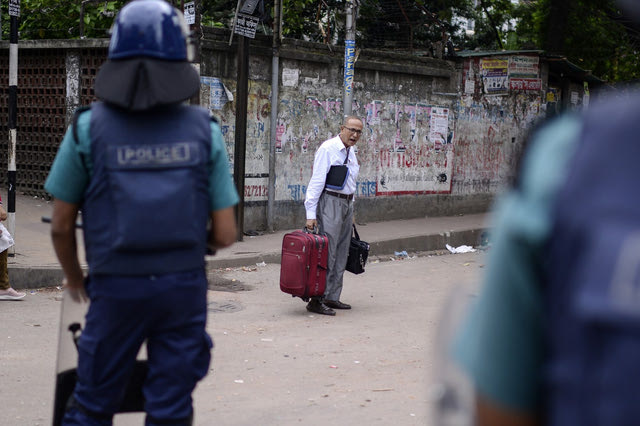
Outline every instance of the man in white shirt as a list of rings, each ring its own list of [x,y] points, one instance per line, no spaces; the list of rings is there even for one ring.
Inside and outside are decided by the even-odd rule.
[[[313,173],[307,188],[305,200],[306,218],[306,228],[310,230],[317,226],[320,233],[325,233],[329,238],[328,266],[325,292],[323,297],[312,297],[307,306],[308,311],[325,315],[335,315],[334,309],[351,309],[351,305],[339,301],[343,285],[343,279],[351,237],[354,211],[354,197],[359,166],[353,146],[358,142],[363,130],[363,121],[356,116],[350,116],[345,119],[339,135],[323,142],[316,152],[313,167]],[[341,166],[346,165],[348,172],[341,189],[330,189],[326,187],[327,174],[332,166]]]

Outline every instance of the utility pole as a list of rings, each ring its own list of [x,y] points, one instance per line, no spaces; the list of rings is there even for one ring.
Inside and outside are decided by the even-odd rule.
[[[185,17],[186,22],[189,26],[190,30],[190,39],[188,45],[188,58],[196,69],[199,75],[201,74],[201,40],[202,36],[201,21],[201,0],[193,0],[189,1],[181,0],[181,9]],[[190,104],[195,105],[200,105],[200,90],[190,99]]]
[[[237,66],[238,70],[237,77],[236,100],[236,117],[234,155],[234,174],[236,187],[240,200],[236,209],[236,219],[238,230],[238,234],[237,241],[243,241],[244,225],[244,197],[245,175],[246,130],[247,124],[248,94],[249,43],[250,39],[244,36],[238,35]]]
[[[274,232],[274,214],[275,192],[275,166],[276,160],[275,149],[277,134],[278,101],[279,95],[279,56],[281,15],[280,11],[281,7],[281,0],[274,0],[274,18],[273,22],[272,59],[271,106],[270,129],[269,171],[267,198],[267,229]]]
[[[16,150],[17,128],[17,97],[18,41],[18,18],[20,14],[20,0],[9,0],[10,30],[10,47],[9,70],[9,106],[8,104],[9,118],[8,122],[9,132],[8,161],[8,190],[7,211],[8,215],[7,220],[7,229],[11,235],[15,238],[16,179]],[[15,254],[15,245],[8,250],[10,255]]]
[[[345,47],[344,73],[343,108],[344,119],[352,114],[353,90],[355,55],[355,25],[353,0],[346,0],[346,24]]]
[[[238,194],[240,199],[236,209],[236,219],[238,231],[237,241],[242,241],[244,232],[244,202],[246,138],[248,99],[249,50],[251,38],[254,38],[259,21],[253,14],[260,0],[238,0],[234,21],[234,25],[230,40],[230,45],[234,34],[238,34],[237,65],[237,72],[235,134],[234,159],[234,177]]]

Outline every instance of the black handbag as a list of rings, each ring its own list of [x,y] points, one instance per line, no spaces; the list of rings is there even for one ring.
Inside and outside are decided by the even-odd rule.
[[[355,274],[360,274],[365,272],[365,265],[368,257],[370,246],[367,242],[360,240],[355,224],[353,224],[353,232],[350,243],[348,259],[347,258],[346,270]]]

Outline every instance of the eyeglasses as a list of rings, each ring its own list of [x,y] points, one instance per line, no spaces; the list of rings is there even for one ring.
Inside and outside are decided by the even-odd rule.
[[[362,134],[362,130],[352,128],[344,126],[342,127],[344,128],[352,133],[357,134],[355,135],[360,135]]]

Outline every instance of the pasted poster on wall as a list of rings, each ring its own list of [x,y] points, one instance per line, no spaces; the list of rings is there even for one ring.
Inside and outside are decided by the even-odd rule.
[[[507,94],[509,90],[509,61],[506,59],[482,59],[480,62],[480,72],[484,86],[484,92],[493,95],[498,95]]]
[[[368,99],[364,103],[354,102],[354,114],[364,118],[364,132],[357,146],[357,154],[361,169],[356,184],[356,194],[358,198],[412,194],[443,194],[451,192],[453,163],[453,124],[450,119],[452,114],[449,107],[402,101]],[[276,199],[303,201],[310,178],[315,151],[323,141],[338,134],[342,111],[340,101],[330,98],[307,97],[305,102],[298,103],[287,100],[281,100],[276,139],[276,149],[280,172],[275,183]]]
[[[509,59],[509,76],[519,78],[535,78],[539,77],[539,56],[511,56]]]
[[[208,93],[205,94],[204,104],[209,106],[209,110],[221,110],[228,101],[233,101],[233,94],[227,89],[219,78],[214,77],[200,76],[201,86],[209,87]]]
[[[508,69],[509,63],[508,59],[495,59],[482,59],[480,64],[481,74],[483,80],[484,90],[485,94],[507,94],[509,89],[508,82]]]
[[[510,90],[515,91],[540,91],[542,88],[542,83],[541,79],[537,78],[510,78],[509,82],[509,86]]]
[[[509,59],[509,89],[513,91],[540,91],[542,88],[542,82],[539,76],[539,56],[511,56]]]
[[[447,142],[448,134],[448,118],[449,112],[448,108],[432,107],[431,112],[429,134],[429,142],[433,145],[433,149],[437,151],[441,150]]]
[[[402,132],[396,132],[395,138],[402,141],[403,149],[380,149],[377,154],[376,187],[375,196],[392,195],[449,193],[451,189],[451,178],[453,153],[452,144],[453,133],[449,121],[450,108],[431,106],[420,104],[395,104],[395,112],[396,126]],[[374,104],[366,107],[377,110],[388,105]],[[383,118],[381,125],[385,124]],[[385,116],[384,112],[379,115]]]
[[[299,69],[287,68],[283,68],[282,73],[282,85],[285,87],[295,87],[298,85],[299,77]]]

